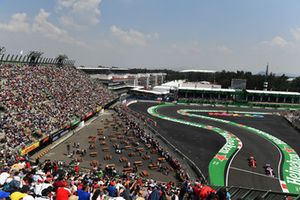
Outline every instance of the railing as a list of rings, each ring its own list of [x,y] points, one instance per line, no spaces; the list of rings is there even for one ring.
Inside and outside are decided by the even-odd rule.
[[[206,104],[215,105],[234,106],[238,106],[236,107],[243,106],[255,107],[270,108],[276,109],[293,110],[300,110],[300,105],[296,103],[292,104],[282,103],[260,102],[236,102],[228,100],[228,101],[208,99],[196,99],[190,98],[192,99],[184,99],[182,98],[178,100],[177,103],[190,104],[194,104],[192,103],[199,104]]]
[[[300,198],[300,194],[294,194],[278,192],[267,190],[262,190],[251,188],[242,187],[234,186],[229,186],[224,188],[230,193],[231,197],[231,199],[236,199],[240,198],[245,199],[254,199],[257,197],[261,197],[266,200],[271,200],[292,199],[290,200],[295,199],[295,200]],[[211,186],[217,190],[218,190],[225,187],[215,187]]]
[[[166,144],[170,147],[171,147],[174,152],[181,156],[194,171],[197,175],[197,176],[202,178],[203,182],[203,183],[207,184],[207,180],[202,172],[193,161],[189,158],[182,152],[178,149],[164,137],[156,130],[152,127],[150,125],[146,124],[148,129],[159,138]]]

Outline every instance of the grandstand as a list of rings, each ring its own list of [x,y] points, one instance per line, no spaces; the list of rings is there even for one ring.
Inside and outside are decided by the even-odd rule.
[[[300,92],[288,92],[276,91],[254,90],[247,90],[223,89],[218,89],[196,88],[184,88],[182,87],[178,89],[178,100],[181,100],[193,102],[213,101],[218,102],[237,102],[237,103],[241,102],[253,104],[267,104],[280,105],[287,104],[298,105],[300,102]]]
[[[257,90],[242,89],[244,90],[236,89],[231,89],[223,88],[219,85],[211,84],[208,82],[187,82],[181,80],[177,81],[173,81],[165,83],[159,86],[155,86],[152,90],[144,90],[139,88],[135,88],[132,92],[137,98],[150,99],[155,100],[158,98],[172,97],[172,100],[178,100],[179,102],[196,103],[203,103],[207,102],[211,103],[238,104],[263,105],[267,104],[272,107],[289,106],[295,106],[299,105],[300,101],[300,92],[277,91]]]
[[[11,147],[22,151],[32,144],[46,137],[50,136],[55,132],[78,123],[88,115],[92,115],[97,110],[98,110],[116,96],[108,91],[102,84],[97,83],[89,78],[85,73],[79,71],[72,67],[57,68],[56,66],[20,66],[8,64],[3,64],[0,69],[1,83],[1,107],[5,110],[1,119],[2,131],[5,132],[7,141]]]

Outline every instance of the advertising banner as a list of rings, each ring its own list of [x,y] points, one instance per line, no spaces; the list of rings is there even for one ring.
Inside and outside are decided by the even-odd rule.
[[[73,127],[77,125],[79,125],[77,124],[81,121],[75,120],[71,123],[71,127]]]
[[[61,131],[60,137],[64,136],[64,135],[70,131],[66,130],[62,132]]]
[[[95,112],[90,111],[92,112],[90,112],[83,117],[82,120],[85,120],[92,116],[94,113]]]
[[[25,155],[31,151],[37,148],[38,147],[39,147],[40,142],[37,142],[27,147],[20,152],[21,156]]]
[[[66,130],[67,128],[67,130],[71,128],[71,124],[68,124],[65,128]]]
[[[89,112],[85,117],[86,118],[88,118],[92,116],[93,114],[93,112]]]
[[[50,138],[48,137],[50,136],[48,136],[44,137],[44,138],[40,140],[40,145],[42,145],[48,142]]]
[[[51,134],[52,141],[56,141],[59,137],[60,138],[61,133],[64,132],[64,129],[63,129],[59,131],[52,135]]]
[[[102,107],[100,106],[96,108],[96,112],[100,112],[98,111],[102,110]]]

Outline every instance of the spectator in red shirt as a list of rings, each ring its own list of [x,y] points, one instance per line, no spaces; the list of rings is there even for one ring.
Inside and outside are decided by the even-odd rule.
[[[64,182],[63,187],[59,187],[57,190],[56,195],[56,200],[68,200],[68,199],[71,194],[71,192],[69,188],[66,187],[68,186],[67,182]]]
[[[77,174],[79,171],[79,166],[77,165],[74,166],[74,170]]]

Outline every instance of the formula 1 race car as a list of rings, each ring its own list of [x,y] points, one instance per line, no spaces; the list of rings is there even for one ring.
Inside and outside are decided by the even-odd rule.
[[[274,177],[275,175],[274,171],[270,164],[266,164],[264,167],[265,171],[265,174],[269,176]]]
[[[253,168],[256,168],[257,166],[257,164],[255,158],[252,156],[251,155],[248,159],[248,165]]]

